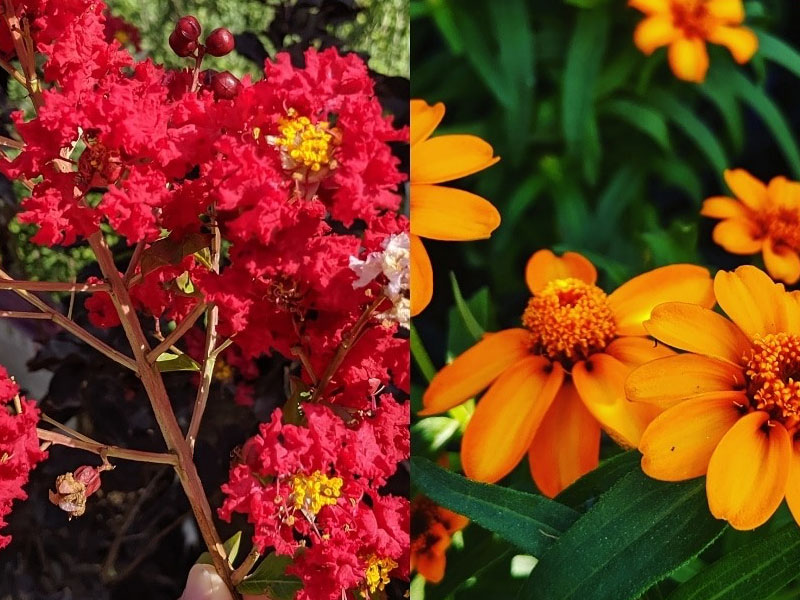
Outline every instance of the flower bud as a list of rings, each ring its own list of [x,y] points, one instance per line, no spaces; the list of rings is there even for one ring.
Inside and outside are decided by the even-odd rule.
[[[90,466],[81,466],[73,472],[69,472],[56,478],[55,491],[50,490],[49,495],[50,501],[68,514],[70,519],[84,514],[87,498],[100,488],[100,470]]]
[[[205,44],[207,53],[213,56],[220,57],[229,53],[234,49],[235,43],[233,34],[227,28],[217,28],[210,33],[206,39]]]
[[[202,30],[200,23],[194,16],[188,15],[179,19],[176,24],[174,32],[177,33],[188,41],[192,41],[196,42],[200,37]]]
[[[212,79],[212,89],[216,98],[219,99],[234,99],[239,92],[241,85],[238,79],[228,71],[223,71],[214,75]]]
[[[180,57],[189,57],[197,48],[197,41],[187,40],[178,32],[174,31],[169,37],[169,44],[173,51]]]

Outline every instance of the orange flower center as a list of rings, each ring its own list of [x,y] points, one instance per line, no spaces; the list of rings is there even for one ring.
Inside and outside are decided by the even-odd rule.
[[[706,7],[706,0],[672,0],[671,5],[671,11],[674,26],[683,32],[684,37],[691,38],[696,37],[706,39],[710,26],[709,22],[711,18]]]
[[[752,354],[747,363],[746,375],[748,382],[748,392],[754,409],[768,412],[771,418],[784,423],[791,421],[795,424],[800,416],[800,336],[783,333],[777,333],[754,340]]]
[[[771,239],[777,243],[784,244],[795,249],[800,249],[800,210],[783,207],[774,207],[765,211],[761,219],[761,225]]]
[[[606,295],[599,287],[573,278],[551,280],[542,292],[531,298],[522,318],[523,325],[531,331],[533,351],[568,365],[587,358],[592,354],[603,350],[615,336],[616,326]]]

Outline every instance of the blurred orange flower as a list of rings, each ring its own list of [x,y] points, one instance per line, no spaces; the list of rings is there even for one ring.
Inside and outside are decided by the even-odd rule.
[[[411,100],[411,126],[410,133],[411,155],[411,308],[412,316],[420,313],[430,302],[433,292],[433,274],[430,260],[420,238],[450,241],[468,241],[488,238],[500,224],[500,215],[496,208],[482,197],[462,190],[438,185],[485,169],[497,162],[500,157],[495,157],[491,146],[480,138],[470,135],[446,135],[430,137],[444,116],[445,106],[441,102],[432,106],[421,100]]]
[[[772,277],[790,284],[796,283],[800,277],[800,183],[792,182],[781,176],[774,178],[766,185],[742,169],[726,170],[724,176],[727,184],[737,199],[721,196],[709,198],[703,202],[701,215],[723,220],[714,227],[713,240],[728,252],[747,255],[762,252],[766,269]]]
[[[552,497],[598,464],[601,427],[623,446],[636,447],[646,426],[661,411],[656,407],[628,402],[624,393],[625,378],[633,367],[673,352],[649,339],[642,324],[656,305],[673,299],[711,306],[714,302],[709,271],[699,266],[680,264],[659,268],[635,277],[608,295],[595,285],[597,274],[594,265],[581,255],[569,251],[559,258],[547,249],[533,254],[526,267],[526,281],[532,296],[522,318],[524,327],[489,334],[435,375],[423,398],[423,416],[443,412],[486,389],[465,431],[461,451],[462,467],[469,478],[492,483],[507,475],[528,452],[532,476],[543,494]]]
[[[750,530],[767,521],[785,497],[795,519],[800,523],[800,442],[797,438],[800,417],[800,294],[786,292],[783,285],[774,283],[761,269],[744,265],[733,272],[718,271],[714,281],[715,298],[729,319],[703,306],[676,302],[659,305],[644,326],[659,341],[688,352],[653,361],[631,372],[625,387],[631,401],[666,410],[649,425],[641,439],[642,469],[653,478],[674,482],[705,475],[709,508],[715,517],[728,520],[735,529]]]
[[[680,79],[699,83],[704,80],[709,64],[706,42],[722,45],[728,48],[736,62],[742,64],[750,60],[758,48],[758,39],[751,30],[740,26],[746,18],[742,0],[629,0],[629,5],[647,15],[634,31],[634,43],[647,56],[662,46],[668,46],[668,60],[674,75]]]
[[[419,496],[413,500],[411,507],[411,569],[417,571],[428,581],[432,583],[439,583],[444,576],[446,564],[446,552],[451,543],[451,538],[454,533],[461,530],[469,524],[469,519],[437,505],[427,497]]]

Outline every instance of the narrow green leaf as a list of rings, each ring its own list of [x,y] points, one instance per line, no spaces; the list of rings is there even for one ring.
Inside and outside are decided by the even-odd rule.
[[[286,575],[286,569],[292,562],[292,558],[287,556],[278,556],[273,553],[264,558],[257,568],[237,586],[237,591],[244,594],[265,594],[274,600],[291,600],[302,586],[300,579],[292,575]]]
[[[766,93],[763,89],[752,82],[740,72],[732,69],[727,78],[733,90],[742,101],[749,105],[754,112],[758,114],[775,139],[791,168],[795,179],[800,178],[800,151],[794,139],[791,127],[776,104]]]
[[[728,166],[728,161],[725,151],[710,128],[677,98],[668,92],[661,90],[653,90],[651,97],[652,103],[669,117],[699,149],[706,157],[716,173],[721,177],[723,172]]]
[[[418,448],[415,445],[415,453],[422,453],[423,450],[429,453],[434,454],[443,448],[453,436],[461,430],[461,424],[456,420],[452,418],[444,416],[431,416],[423,419],[411,426],[412,439],[416,444],[418,439],[424,444],[425,448]]]
[[[705,82],[697,87],[698,91],[717,107],[724,121],[734,148],[738,151],[744,146],[744,127],[741,106],[736,97],[731,91],[727,75],[732,69],[724,69],[720,68],[710,72]]]
[[[169,352],[163,352],[156,360],[156,365],[159,371],[163,372],[184,371],[200,371],[200,364],[185,353],[177,354]]]
[[[451,285],[457,309],[470,335],[477,341],[482,337],[485,331],[478,322],[468,306],[462,294],[455,275],[453,272],[450,272]]]
[[[780,39],[764,31],[757,30],[757,34],[759,39],[759,47],[758,51],[760,55],[770,61],[775,62],[791,72],[798,77],[800,77],[800,53]]]
[[[658,146],[665,150],[670,148],[669,134],[666,120],[660,112],[642,102],[618,98],[614,98],[603,103],[599,109],[603,114],[607,114],[625,122],[629,125],[641,131],[655,141]]]
[[[567,52],[563,78],[562,113],[562,126],[567,147],[571,153],[578,154],[585,138],[589,132],[590,123],[594,117],[593,101],[595,85],[605,51],[609,27],[608,11],[599,9],[579,11],[577,21]]]
[[[632,450],[617,455],[602,462],[598,467],[586,474],[556,496],[555,500],[577,510],[582,510],[595,501],[600,495],[608,490],[618,481],[637,467],[640,461],[640,455],[638,451]]]
[[[242,536],[242,532],[240,530],[223,543],[229,563],[233,563],[236,559],[239,551]],[[197,560],[197,564],[213,564],[213,561],[209,552],[203,552]]]
[[[800,530],[796,523],[792,522],[767,537],[744,546],[724,556],[683,584],[668,596],[668,600],[739,600],[745,598],[752,600],[766,599],[800,576]]]
[[[414,483],[427,496],[437,503],[469,518],[479,525],[496,533],[529,554],[538,556],[575,521],[579,513],[559,503],[541,496],[529,494],[507,488],[474,482],[434,465],[431,461],[418,457],[412,457],[412,476]]]
[[[724,527],[724,522],[714,519],[708,511],[704,478],[678,483],[655,481],[636,469],[621,479],[544,554],[520,593],[519,600],[563,600],[581,598],[596,600],[635,600],[654,584],[699,553],[718,537]]]
[[[617,224],[624,212],[641,190],[643,182],[643,177],[639,169],[629,164],[620,168],[613,176],[597,200],[593,230],[594,234],[590,240],[595,248],[600,248],[618,229]]]
[[[436,373],[436,369],[412,321],[410,331],[410,343],[411,353],[416,363],[426,380],[430,382]]]

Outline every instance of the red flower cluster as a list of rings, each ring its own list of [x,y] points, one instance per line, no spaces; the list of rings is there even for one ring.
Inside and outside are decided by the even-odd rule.
[[[30,471],[47,455],[40,450],[36,429],[40,414],[35,403],[19,396],[19,388],[4,368],[0,366],[0,530],[6,525],[5,517],[11,512],[11,507],[14,500],[25,500],[28,496],[22,488],[28,481]],[[11,542],[10,536],[0,535],[0,550]]]
[[[96,0],[15,0],[19,17],[28,24],[37,49],[44,57],[45,90],[36,96],[36,116],[28,121],[20,111],[13,118],[25,148],[0,170],[32,187],[19,219],[39,226],[34,241],[47,245],[70,245],[107,227],[143,251],[137,267],[126,279],[136,310],[160,318],[181,320],[200,303],[214,303],[219,309],[219,336],[234,340],[220,364],[238,368],[237,403],[252,403],[254,358],[274,351],[298,363],[302,421],[283,425],[280,410],[247,446],[245,463],[233,467],[222,515],[245,511],[256,528],[255,543],[293,555],[301,538],[309,547],[298,555],[293,569],[305,582],[304,598],[340,598],[343,590],[380,589],[389,575],[408,575],[407,501],[377,493],[408,453],[408,409],[385,391],[405,396],[409,391],[408,315],[408,220],[399,214],[401,198],[396,189],[404,179],[389,143],[407,140],[407,131],[395,129],[383,112],[364,62],[355,55],[342,56],[334,49],[306,52],[302,69],[292,65],[287,54],[265,64],[264,77],[257,82],[199,68],[200,61],[230,51],[234,40],[227,30],[213,30],[201,44],[202,26],[192,17],[183,18],[169,40],[178,55],[192,58],[192,68],[171,71],[149,61],[137,62],[119,42],[133,40],[129,28],[107,18],[104,4]],[[94,324],[105,328],[120,325],[108,294],[98,292],[85,303]],[[213,238],[218,231],[223,247],[220,269],[212,267]],[[14,53],[9,30],[0,32],[0,51]],[[193,332],[183,343],[191,355],[201,333]]]
[[[304,581],[304,590],[298,598],[311,600],[340,599],[345,591],[366,591],[370,593],[383,588],[390,576],[407,577],[409,561],[409,506],[407,498],[379,495],[377,491],[396,470],[398,461],[407,458],[410,448],[408,433],[408,404],[398,404],[390,395],[382,395],[370,415],[348,425],[328,407],[303,404],[306,425],[285,424],[280,409],[275,412],[270,422],[261,425],[260,433],[244,445],[240,462],[232,468],[229,482],[222,487],[227,497],[219,515],[228,521],[234,512],[245,513],[255,529],[254,541],[260,550],[274,547],[277,554],[298,555],[290,570]]]

